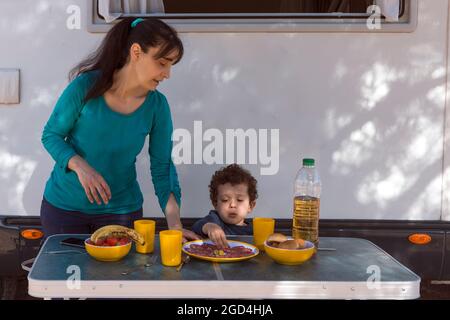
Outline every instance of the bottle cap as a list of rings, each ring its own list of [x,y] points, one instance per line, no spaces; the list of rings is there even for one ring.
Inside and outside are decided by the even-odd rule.
[[[311,158],[304,158],[303,161],[303,166],[314,166],[315,164],[315,160]]]

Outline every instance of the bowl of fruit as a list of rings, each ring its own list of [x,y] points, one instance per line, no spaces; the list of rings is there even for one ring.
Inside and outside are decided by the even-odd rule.
[[[94,232],[91,237],[85,240],[85,247],[88,254],[97,260],[102,261],[118,261],[127,255],[131,248],[133,241],[143,245],[145,242],[143,236],[134,230],[126,227],[115,225],[110,225],[101,228]]]

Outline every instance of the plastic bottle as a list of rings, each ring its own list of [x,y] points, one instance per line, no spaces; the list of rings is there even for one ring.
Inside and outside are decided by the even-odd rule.
[[[317,169],[315,166],[315,159],[304,158],[302,167],[298,172],[295,181],[294,188],[293,221],[292,234],[293,238],[299,238],[313,242],[316,247],[318,247],[319,239],[319,227],[320,205],[321,184],[319,174]]]

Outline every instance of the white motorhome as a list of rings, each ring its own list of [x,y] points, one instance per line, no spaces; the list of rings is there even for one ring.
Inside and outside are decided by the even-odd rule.
[[[182,189],[182,217],[187,224],[207,214],[210,208],[208,184],[214,171],[226,164],[236,162],[250,170],[258,180],[259,198],[253,216],[277,217],[277,228],[288,232],[292,217],[293,182],[303,157],[315,157],[322,181],[321,214],[321,235],[364,237],[374,242],[425,279],[450,281],[450,97],[449,66],[450,0],[321,0],[209,1],[186,0],[2,0],[0,6],[0,257],[0,272],[3,295],[13,290],[15,278],[20,274],[20,262],[34,256],[41,242],[26,230],[39,229],[39,212],[44,186],[55,163],[40,143],[42,131],[62,90],[68,85],[68,71],[97,47],[111,26],[125,16],[161,18],[177,29],[185,47],[185,56],[172,70],[171,78],[158,88],[168,98],[174,123],[174,158]],[[151,182],[147,146],[136,161],[139,183],[145,196],[144,216],[163,219]]]

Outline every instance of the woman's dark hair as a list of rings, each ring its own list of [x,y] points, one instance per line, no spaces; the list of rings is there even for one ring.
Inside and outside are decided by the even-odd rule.
[[[244,169],[237,164],[231,164],[215,172],[212,178],[209,186],[210,194],[210,198],[214,207],[217,205],[218,189],[219,186],[224,184],[229,183],[234,186],[234,185],[243,184],[247,185],[250,203],[252,203],[256,200],[258,196],[257,189],[257,180],[253,177],[249,171]]]
[[[100,71],[98,77],[93,85],[85,96],[85,102],[92,98],[98,97],[104,94],[113,84],[113,76],[115,71],[123,67],[128,61],[130,49],[133,43],[138,43],[146,54],[150,47],[161,47],[155,56],[156,59],[163,58],[175,50],[178,54],[174,64],[181,60],[184,52],[182,43],[174,29],[159,19],[153,18],[145,19],[132,28],[131,24],[137,18],[131,17],[126,17],[112,27],[106,35],[98,49],[92,53],[69,72],[69,80],[71,81],[79,75],[86,72],[96,70]]]

